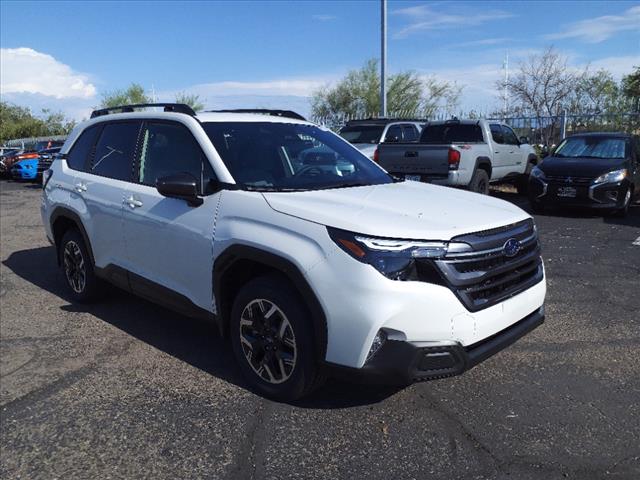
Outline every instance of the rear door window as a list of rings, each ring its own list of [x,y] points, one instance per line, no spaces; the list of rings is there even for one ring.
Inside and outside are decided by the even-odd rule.
[[[93,174],[124,181],[131,181],[133,177],[133,161],[141,122],[122,122],[106,124],[103,129],[97,144],[89,172]]]
[[[390,127],[389,127],[384,140],[386,142],[397,142],[401,141],[402,137],[402,130],[400,126],[401,125],[394,125]]]
[[[417,140],[418,138],[418,132],[416,127],[412,125],[405,125],[402,127],[403,133],[403,140],[407,142],[412,142]]]
[[[184,125],[173,122],[147,122],[142,132],[140,159],[138,167],[139,183],[150,186],[155,186],[158,179],[165,176],[183,173],[191,174],[199,183],[199,191],[206,194],[206,187],[214,177],[213,169],[190,131]]]
[[[504,143],[504,135],[501,126],[498,124],[491,124],[490,127],[492,137],[493,141],[497,143],[502,144]]]
[[[71,148],[66,160],[69,167],[75,170],[85,171],[95,144],[96,139],[102,125],[95,125],[84,130]]]

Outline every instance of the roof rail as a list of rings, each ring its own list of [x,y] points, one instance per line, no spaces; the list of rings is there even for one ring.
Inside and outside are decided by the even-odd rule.
[[[208,110],[205,112],[218,113],[249,113],[262,114],[281,117],[290,118],[306,121],[306,119],[301,115],[293,111],[289,110],[260,109],[225,109],[221,110]]]
[[[147,103],[145,104],[134,104],[111,107],[95,110],[92,113],[90,118],[94,118],[114,113],[123,113],[132,112],[136,109],[140,108],[157,107],[163,107],[165,112],[170,112],[183,113],[194,117],[196,113],[189,105],[178,103]]]

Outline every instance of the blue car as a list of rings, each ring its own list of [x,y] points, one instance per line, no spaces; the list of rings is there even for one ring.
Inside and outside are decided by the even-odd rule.
[[[14,180],[39,180],[41,177],[43,172],[49,168],[55,155],[60,151],[60,147],[56,147],[39,151],[37,158],[33,158],[17,161],[11,168],[11,174]]]
[[[22,160],[17,162],[13,165],[11,169],[11,174],[14,180],[36,180],[38,175],[38,158],[32,159]]]

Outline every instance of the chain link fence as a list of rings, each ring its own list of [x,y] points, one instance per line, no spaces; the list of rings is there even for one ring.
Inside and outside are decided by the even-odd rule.
[[[576,133],[602,131],[640,134],[640,112],[628,112],[626,113],[606,113],[602,114],[582,113],[565,113],[553,116],[523,116],[502,118],[472,115],[473,118],[484,118],[505,123],[512,127],[519,137],[527,137],[532,144],[548,147],[558,144],[562,138]],[[370,115],[337,115],[313,117],[312,121],[337,131],[350,120],[360,120],[378,118],[377,114]],[[427,122],[451,119],[454,115],[461,119],[470,117],[462,113],[453,114],[450,109],[435,112],[423,118],[417,118],[412,111],[390,113],[387,118],[394,119],[411,119]]]

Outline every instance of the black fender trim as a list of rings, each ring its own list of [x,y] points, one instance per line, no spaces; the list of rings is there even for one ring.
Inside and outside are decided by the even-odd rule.
[[[219,327],[223,335],[227,334],[229,318],[222,302],[224,297],[225,275],[237,261],[250,261],[277,271],[285,276],[299,293],[309,309],[312,316],[317,357],[320,361],[324,361],[327,347],[327,325],[325,313],[316,295],[300,270],[290,261],[276,254],[252,247],[243,245],[234,245],[229,247],[216,258],[213,269],[213,287],[216,305]]]
[[[95,265],[95,261],[94,256],[89,238],[85,228],[81,219],[77,213],[65,207],[56,207],[53,211],[50,217],[50,225],[54,238],[54,245],[57,249],[58,247],[55,236],[54,226],[57,220],[61,218],[65,218],[73,222],[82,235],[85,245],[88,250],[92,264]],[[57,257],[58,265],[60,265],[60,259],[58,254]]]
[[[492,172],[492,165],[491,160],[489,157],[483,156],[479,156],[481,157],[477,157],[475,163],[473,171],[475,175],[475,171],[481,166],[487,165],[489,172],[489,180],[491,180]],[[473,173],[472,176],[472,180],[470,181],[473,181]]]

